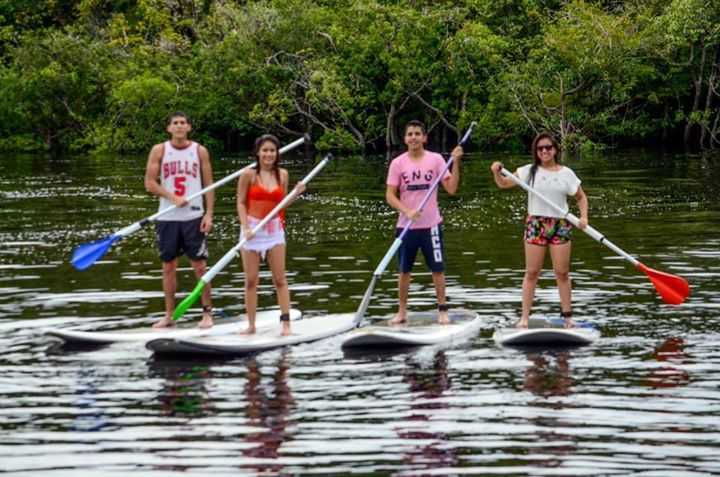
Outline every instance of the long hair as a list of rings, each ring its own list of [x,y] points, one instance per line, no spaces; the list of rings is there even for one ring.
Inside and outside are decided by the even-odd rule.
[[[259,177],[260,165],[259,151],[265,142],[270,142],[276,146],[276,159],[273,165],[273,170],[278,184],[281,184],[279,169],[280,155],[280,142],[278,138],[271,134],[264,134],[256,139],[254,146],[254,155],[256,162],[254,167]]]
[[[561,148],[559,144],[552,133],[548,132],[540,132],[533,140],[531,148],[534,162],[530,169],[529,184],[534,186],[534,181],[537,170],[541,162],[538,154],[537,147],[538,142],[543,139],[548,139],[552,144],[556,152],[555,158],[555,162],[559,164],[561,162],[560,158],[561,154]]]

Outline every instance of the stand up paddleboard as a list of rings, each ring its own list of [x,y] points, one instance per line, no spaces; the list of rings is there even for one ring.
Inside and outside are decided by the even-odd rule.
[[[575,322],[575,328],[565,328],[563,319],[530,319],[528,328],[506,328],[495,331],[493,338],[498,345],[507,346],[549,346],[556,347],[588,345],[597,340],[602,334],[591,324],[586,322]]]
[[[219,355],[225,356],[250,354],[271,349],[319,340],[350,330],[355,326],[355,314],[335,314],[298,320],[291,325],[291,336],[280,336],[281,325],[276,322],[271,326],[265,326],[252,335],[242,335],[238,333],[222,336],[210,336],[195,338],[158,338],[146,343],[146,348],[158,354]]]
[[[399,325],[389,325],[389,319],[381,325],[374,325],[355,329],[342,341],[342,347],[346,348],[355,347],[377,347],[430,345],[451,343],[469,338],[475,335],[481,327],[481,321],[478,314],[469,310],[455,309],[448,312],[450,323],[445,325],[437,323],[437,312],[409,313],[407,324]]]
[[[43,332],[47,335],[59,338],[69,344],[88,345],[107,344],[121,342],[145,342],[162,337],[167,338],[186,338],[210,335],[220,335],[242,331],[248,326],[244,314],[241,318],[227,323],[215,324],[212,328],[202,329],[197,327],[196,323],[184,328],[178,327],[158,329],[146,327],[113,331],[86,331],[75,329],[49,329]],[[274,328],[279,326],[279,309],[256,312],[256,327],[269,327]],[[292,309],[290,315],[291,320],[297,320],[301,318],[302,314],[299,310]]]

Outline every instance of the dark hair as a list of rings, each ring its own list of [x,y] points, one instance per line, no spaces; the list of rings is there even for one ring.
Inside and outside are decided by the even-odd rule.
[[[188,124],[192,125],[192,122],[187,114],[181,111],[177,111],[168,116],[166,123],[166,126],[169,126],[172,122],[173,119],[180,117],[180,118],[184,118]]]
[[[533,186],[536,173],[541,161],[538,155],[537,148],[538,142],[543,139],[548,139],[552,144],[556,152],[555,159],[556,163],[560,163],[560,156],[561,148],[559,144],[552,133],[548,132],[540,132],[533,140],[531,148],[534,162],[530,169],[529,184]]]
[[[422,121],[418,120],[410,120],[406,125],[403,133],[407,133],[407,130],[411,127],[416,127],[420,128],[424,136],[427,132],[426,127],[424,123]]]
[[[280,142],[278,138],[271,134],[265,134],[255,139],[254,150],[254,155],[256,162],[254,167],[259,176],[260,164],[259,152],[262,146],[266,142],[270,142],[276,146],[276,159],[273,165],[273,171],[279,185],[281,183],[279,170],[280,154]]]

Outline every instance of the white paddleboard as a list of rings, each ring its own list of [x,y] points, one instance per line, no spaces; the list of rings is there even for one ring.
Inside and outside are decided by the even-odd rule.
[[[355,347],[408,346],[432,345],[457,342],[476,335],[481,326],[481,320],[478,314],[469,310],[459,309],[453,309],[448,312],[451,323],[445,325],[437,323],[437,312],[409,313],[407,324],[393,326],[388,323],[389,319],[383,325],[374,325],[355,329],[345,337],[342,344],[344,348]]]
[[[589,323],[576,321],[574,328],[565,328],[563,320],[559,319],[530,319],[528,329],[514,328],[497,329],[492,337],[498,345],[507,346],[553,346],[557,347],[566,346],[575,346],[591,344],[601,336],[599,330]]]
[[[220,335],[242,331],[248,326],[244,315],[239,319],[214,325],[211,329],[204,329],[198,328],[195,323],[187,327],[178,327],[158,329],[146,327],[113,331],[86,331],[72,328],[66,329],[46,329],[44,334],[62,339],[67,343],[88,345],[97,344],[107,344],[121,342],[146,342],[160,337],[169,338],[186,338],[210,335]],[[258,327],[279,326],[279,309],[258,311],[256,317],[256,323]],[[299,310],[291,309],[291,320],[297,320],[301,318],[302,314]]]
[[[146,343],[146,347],[157,354],[199,354],[228,356],[249,354],[276,348],[314,341],[329,337],[349,330],[355,326],[355,314],[335,314],[303,319],[293,322],[291,326],[291,336],[280,336],[281,325],[276,321],[272,326],[260,327],[254,335],[242,335],[238,333],[221,336],[210,336],[195,338],[158,338]]]

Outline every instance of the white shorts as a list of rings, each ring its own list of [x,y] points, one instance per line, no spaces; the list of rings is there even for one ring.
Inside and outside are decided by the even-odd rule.
[[[242,249],[259,253],[264,261],[267,251],[278,245],[285,245],[285,235],[281,218],[275,217],[259,230],[253,237],[242,246]],[[248,216],[248,225],[253,230],[261,220]],[[240,235],[240,241],[243,238],[241,230]]]

